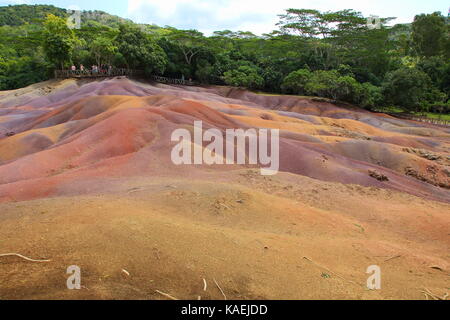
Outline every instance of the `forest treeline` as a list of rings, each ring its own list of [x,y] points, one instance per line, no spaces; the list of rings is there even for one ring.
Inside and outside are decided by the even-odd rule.
[[[209,37],[196,30],[180,30],[169,26],[143,25],[99,11],[83,11],[81,15],[81,28],[71,28],[67,21],[70,13],[63,9],[44,5],[17,5],[0,7],[0,90],[14,89],[50,78],[54,70],[74,66],[106,65],[143,70],[148,75],[153,74],[176,78],[192,79],[204,84],[225,84],[266,92],[325,97],[358,105],[364,108],[396,107],[406,111],[426,111],[449,113],[450,77],[450,44],[448,19],[439,12],[416,15],[413,23],[387,26],[393,18],[381,18],[373,25],[367,25],[367,18],[360,13],[350,9],[334,12],[324,12],[306,9],[290,9],[279,15],[278,29],[258,37],[250,32],[217,31]]]

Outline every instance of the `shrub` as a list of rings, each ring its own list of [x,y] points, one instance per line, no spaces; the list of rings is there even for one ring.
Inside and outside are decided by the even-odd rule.
[[[296,94],[300,95],[304,95],[306,93],[305,89],[306,85],[312,76],[310,71],[307,69],[301,69],[291,73],[287,76],[284,79],[281,87],[284,92]]]
[[[398,106],[409,111],[421,111],[429,100],[436,96],[435,91],[433,94],[433,89],[430,77],[427,74],[420,70],[415,68],[403,68],[394,71],[388,74],[383,84],[383,89],[387,102]]]
[[[223,79],[225,83],[232,86],[241,87],[245,87],[251,89],[255,89],[263,87],[264,83],[264,79],[259,75],[256,68],[249,66],[241,66],[237,69],[228,71],[224,73]]]

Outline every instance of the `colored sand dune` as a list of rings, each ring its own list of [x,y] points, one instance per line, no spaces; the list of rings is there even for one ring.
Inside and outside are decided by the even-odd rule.
[[[187,87],[145,83],[122,78],[99,81],[51,81],[0,94],[0,252],[19,252],[52,258],[52,263],[36,266],[11,258],[1,259],[0,298],[160,298],[154,290],[168,291],[179,298],[196,299],[201,293],[205,299],[222,297],[220,292],[201,292],[202,279],[220,278],[229,298],[288,298],[421,298],[420,290],[412,289],[423,286],[438,293],[448,289],[450,204],[450,129],[391,117],[347,106],[338,106],[325,100],[291,96],[258,95],[244,90],[221,87]],[[223,132],[228,128],[261,128],[280,129],[280,172],[274,177],[261,176],[257,167],[248,165],[174,165],[170,157],[172,148],[171,133],[178,128],[193,130],[194,121],[199,121],[207,128],[215,128]],[[64,273],[57,273],[73,263],[88,269],[85,281],[88,290],[73,292],[65,290]],[[385,272],[384,291],[366,291],[366,267],[379,264]],[[20,274],[31,274],[28,280],[17,286]],[[121,269],[130,271],[131,276],[124,278]],[[329,278],[320,276],[333,270]]]

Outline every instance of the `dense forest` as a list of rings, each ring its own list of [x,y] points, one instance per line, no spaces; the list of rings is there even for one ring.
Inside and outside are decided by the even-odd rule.
[[[86,66],[105,64],[142,70],[148,75],[153,74],[176,78],[191,78],[203,84],[223,84],[242,87],[257,91],[324,97],[357,105],[367,109],[399,109],[411,112],[426,112],[449,113],[450,77],[450,44],[448,19],[439,12],[417,15],[412,24],[388,26],[392,18],[381,18],[378,25],[370,25],[362,14],[351,9],[334,12],[300,9],[290,9],[279,15],[278,30],[259,36],[243,31],[218,31],[207,37],[195,30],[179,30],[170,26],[143,25],[99,11],[84,11],[81,15],[81,28],[72,28],[68,22],[69,11],[46,5],[17,5],[0,7],[0,90],[14,89],[51,78],[54,70],[82,64]]]

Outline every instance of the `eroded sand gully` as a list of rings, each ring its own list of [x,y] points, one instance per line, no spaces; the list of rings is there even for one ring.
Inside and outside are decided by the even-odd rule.
[[[15,257],[0,257],[0,299],[111,299],[166,299],[154,290],[159,290],[181,299],[223,299],[222,294],[214,284],[214,278],[230,299],[426,299],[422,292],[425,288],[439,296],[450,293],[450,158],[450,129],[395,119],[388,116],[293,96],[266,96],[224,87],[185,87],[150,84],[122,78],[100,81],[51,81],[0,94],[0,253],[15,252],[38,259],[52,259],[47,263],[34,263]],[[270,177],[260,176],[258,168],[247,166],[174,166],[171,161],[171,133],[178,128],[192,129],[194,120],[202,120],[205,128],[280,128],[280,173]],[[371,291],[366,288],[366,268],[378,264],[382,271],[382,290]],[[68,290],[66,268],[77,264],[82,270],[82,290]],[[203,292],[203,278],[211,285]]]

